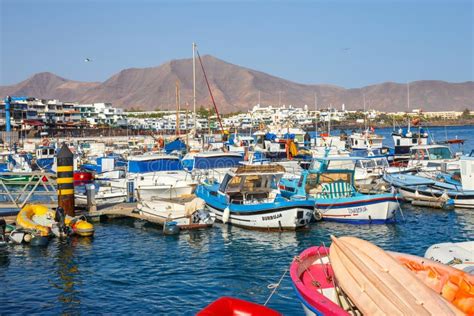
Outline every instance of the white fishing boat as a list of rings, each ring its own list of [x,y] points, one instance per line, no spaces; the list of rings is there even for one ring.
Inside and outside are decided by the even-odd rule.
[[[112,204],[124,203],[127,199],[127,193],[126,189],[113,187],[109,186],[101,186],[96,183],[96,188],[94,188],[95,192],[94,195],[94,199],[97,206]],[[75,205],[86,206],[87,204],[87,193],[84,191],[80,192],[75,192]]]
[[[196,181],[192,179],[191,174],[183,169],[180,159],[176,156],[157,154],[150,154],[146,155],[129,157],[128,161],[126,178],[115,179],[108,181],[111,187],[127,190],[128,185],[133,185],[134,190],[137,190],[139,199],[146,200],[153,198],[174,198],[194,193]]]
[[[188,203],[178,203],[173,201],[159,200],[139,201],[137,205],[137,211],[144,216],[154,218],[163,223],[174,222],[179,228],[186,229],[197,228],[211,226],[214,222],[214,217],[205,206],[205,203],[202,199],[196,198]]]

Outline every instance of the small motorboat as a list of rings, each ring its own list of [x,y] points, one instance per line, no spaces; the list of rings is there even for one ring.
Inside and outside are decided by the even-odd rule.
[[[65,215],[63,210],[59,207],[54,211],[43,205],[39,204],[26,204],[19,212],[16,218],[16,223],[19,228],[37,233],[39,236],[46,237],[55,236],[60,237],[72,234],[85,237],[94,235],[94,226],[90,223],[82,216],[72,217]]]
[[[170,226],[176,226],[180,229],[195,229],[209,227],[214,223],[214,218],[207,208],[205,208],[205,203],[202,199],[196,198],[191,201],[186,203],[179,203],[171,201],[161,200],[153,200],[139,201],[137,205],[137,211],[142,215],[156,219],[160,222],[162,222],[165,229],[167,228],[167,223],[174,223]]]
[[[398,314],[413,315],[454,315],[463,312],[469,314],[474,313],[474,277],[456,269],[424,258],[403,254],[386,252],[369,242],[353,237],[334,238],[330,249],[320,246],[307,249],[294,259],[290,267],[290,274],[296,293],[304,308],[306,315],[342,315],[381,314],[394,315]]]
[[[222,182],[212,184],[206,183],[199,185],[196,191],[196,195],[205,201],[210,210],[216,215],[216,219],[222,222],[245,228],[264,230],[293,230],[307,226],[312,218],[314,206],[313,201],[299,200],[291,200],[281,196],[278,185],[285,172],[285,168],[277,164],[268,164],[266,165],[246,165],[238,167],[235,171],[229,171],[225,176]]]
[[[276,316],[283,315],[278,312],[265,306],[243,300],[235,298],[229,297],[221,297],[197,313],[197,316],[245,316]]]
[[[453,243],[450,242],[435,244],[429,247],[426,251],[424,256],[429,259],[464,271],[470,273],[474,275],[474,241],[467,241],[463,242]]]
[[[97,181],[94,185],[94,198],[96,205],[100,206],[103,205],[116,204],[126,202],[127,198],[127,191],[126,189],[109,186],[102,186]],[[76,190],[75,195],[75,201],[76,205],[87,205],[87,191],[83,190],[83,191]]]
[[[468,208],[474,208],[474,157],[463,156],[459,161],[460,167],[460,175],[461,181],[456,183],[453,179],[442,175],[436,180],[409,174],[388,174],[384,175],[384,180],[396,188],[403,198],[417,205],[436,207],[440,204],[442,209],[451,200],[450,204],[457,207]]]

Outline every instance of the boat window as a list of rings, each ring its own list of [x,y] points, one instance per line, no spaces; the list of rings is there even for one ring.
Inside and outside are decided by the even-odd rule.
[[[324,174],[320,174],[319,181],[319,183],[329,183],[339,181],[350,183],[352,183],[351,178],[351,173],[322,173]]]
[[[227,192],[233,192],[240,191],[240,186],[242,179],[243,178],[239,176],[235,176],[229,181],[227,186],[226,189]]]
[[[257,190],[261,190],[266,188],[266,178],[258,175],[251,175],[245,177],[243,186],[242,191],[243,192],[251,192]]]
[[[227,184],[231,178],[232,177],[228,174],[226,174],[223,180],[220,185],[219,190],[219,191],[224,192]]]
[[[397,139],[397,146],[400,146],[400,139]]]
[[[415,138],[413,138],[412,141],[413,144],[416,144],[417,143],[417,139]]]
[[[49,149],[49,155],[54,155],[54,149]]]
[[[48,155],[48,150],[47,149],[43,149],[42,151],[42,155]]]
[[[451,159],[452,157],[452,155],[448,147],[438,147],[436,148],[430,148],[429,151],[429,159],[433,160],[446,159]]]
[[[387,160],[385,159],[377,159],[376,161],[376,165],[380,167],[388,167],[389,165]]]
[[[320,190],[322,190],[321,186],[318,183],[318,174],[309,174],[306,179],[305,190],[306,193],[308,194],[312,194],[321,192]]]
[[[358,145],[358,140],[355,140],[355,144]]]

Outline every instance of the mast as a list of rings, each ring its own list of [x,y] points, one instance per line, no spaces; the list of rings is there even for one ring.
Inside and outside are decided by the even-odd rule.
[[[410,106],[410,86],[408,81],[407,83],[407,115],[408,117]],[[411,129],[410,122],[411,124],[409,117],[408,118],[408,124],[407,133],[411,131]]]
[[[317,95],[315,91],[314,96],[315,113],[315,121],[314,126],[315,130],[314,143],[316,148],[317,144]]]
[[[177,109],[176,114],[176,135],[179,136],[180,134],[180,89],[179,80],[176,80],[176,105]]]
[[[195,53],[196,45],[193,41],[192,45],[193,51],[193,124],[195,132],[197,132],[196,117],[196,80],[195,61]]]

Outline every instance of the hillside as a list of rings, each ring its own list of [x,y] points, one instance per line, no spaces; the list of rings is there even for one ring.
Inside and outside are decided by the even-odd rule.
[[[216,102],[222,112],[244,111],[257,103],[259,90],[262,104],[278,104],[280,94],[282,104],[292,104],[298,106],[308,105],[312,108],[314,104],[314,95],[316,94],[319,106],[331,106],[339,108],[343,102],[347,109],[359,109],[363,107],[362,94],[365,94],[367,108],[388,111],[405,110],[407,106],[407,97],[406,84],[387,82],[356,89],[350,89],[329,85],[310,85],[296,83],[261,72],[232,64],[208,55],[202,58]],[[65,79],[50,73],[39,73],[17,84],[9,86],[0,86],[0,96],[13,95],[20,95],[41,98],[52,98],[64,101],[95,102],[112,102],[115,106],[127,108],[131,107],[151,110],[171,108],[175,108],[175,84],[178,79],[181,89],[181,102],[184,108],[187,102],[190,110],[192,102],[192,59],[170,61],[157,67],[124,69],[103,82],[81,82]],[[410,100],[411,108],[421,108],[426,111],[474,109],[474,82],[452,83],[441,81],[425,80],[410,83]],[[211,103],[199,62],[197,64],[197,104],[207,106]]]

